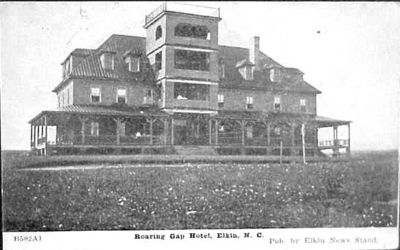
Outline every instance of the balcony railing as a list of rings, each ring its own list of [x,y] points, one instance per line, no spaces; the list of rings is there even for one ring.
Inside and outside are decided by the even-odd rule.
[[[165,11],[181,12],[182,13],[192,14],[220,18],[220,12],[219,8],[215,8],[203,6],[187,4],[183,3],[170,2],[166,2],[154,10],[149,14],[145,16],[145,25],[147,25],[148,24],[160,14]]]
[[[338,146],[347,147],[348,145],[348,140],[345,140],[341,139],[339,140],[329,140],[319,141],[318,144],[319,147],[333,147]]]

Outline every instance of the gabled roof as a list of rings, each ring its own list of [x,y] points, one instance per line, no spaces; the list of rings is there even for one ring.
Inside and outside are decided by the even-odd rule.
[[[146,47],[146,39],[142,37],[113,34],[102,44],[96,50],[84,49],[76,49],[71,52],[87,56],[77,66],[73,68],[70,77],[74,78],[90,78],[110,80],[119,80],[129,82],[141,82],[154,83],[155,77],[145,53]],[[254,65],[248,60],[250,51],[246,48],[220,45],[219,48],[219,58],[223,60],[225,65],[225,77],[221,79],[220,86],[227,88],[246,88],[255,89],[260,88],[264,89],[303,92],[321,93],[320,91],[305,81],[290,83],[283,82],[278,84],[270,82],[267,70],[272,67],[283,67],[283,66],[265,54],[260,52],[258,65],[260,69],[254,71],[254,80],[248,82],[242,77],[237,68],[247,64]],[[141,55],[142,60],[141,71],[133,73],[128,71],[128,67],[124,61],[124,54],[133,53]],[[115,52],[115,57],[114,70],[105,70],[101,67],[100,56],[102,51],[110,51]],[[66,82],[64,80],[52,91],[55,92]]]

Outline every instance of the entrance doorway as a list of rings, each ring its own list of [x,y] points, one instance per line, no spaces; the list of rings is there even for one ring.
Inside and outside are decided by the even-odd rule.
[[[174,145],[209,145],[209,126],[208,119],[199,119],[199,117],[189,117],[186,119],[174,119]]]

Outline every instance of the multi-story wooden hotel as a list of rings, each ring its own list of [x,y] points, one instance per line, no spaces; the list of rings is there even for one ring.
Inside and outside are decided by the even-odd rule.
[[[318,116],[316,98],[321,92],[303,79],[303,73],[298,69],[283,66],[259,50],[260,37],[253,37],[248,48],[235,47],[219,45],[218,38],[219,9],[191,7],[189,11],[178,10],[178,4],[165,3],[145,17],[146,37],[113,35],[96,49],[74,49],[62,63],[62,80],[53,90],[58,100],[58,109],[53,111],[43,111],[31,120],[31,149],[41,155],[89,153],[193,153],[216,154],[275,154],[296,155],[301,154],[304,146],[307,155],[318,155],[321,150],[331,149],[335,156],[341,151],[350,152],[350,122]],[[332,127],[334,137],[329,141],[318,141],[318,128]],[[348,140],[338,140],[338,126],[347,125]],[[49,129],[54,131],[50,137]]]

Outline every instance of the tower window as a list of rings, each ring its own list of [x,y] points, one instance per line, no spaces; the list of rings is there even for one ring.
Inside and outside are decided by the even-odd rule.
[[[253,109],[253,97],[246,97],[246,108],[249,109]]]
[[[218,106],[219,108],[223,108],[224,106],[224,95],[220,94],[218,94]]]
[[[162,53],[161,51],[159,52],[155,55],[155,70],[157,71],[162,69]]]
[[[162,37],[162,30],[161,26],[158,26],[156,29],[155,39],[157,40]]]
[[[198,70],[203,71],[208,71],[209,69],[209,60],[210,54],[206,52],[202,52],[186,50],[175,50],[175,68],[178,69]]]
[[[300,99],[300,111],[302,112],[306,112],[306,99]]]
[[[274,99],[274,110],[276,111],[280,111],[281,109],[281,98],[279,96],[275,96]]]
[[[195,25],[184,23],[179,23],[175,28],[175,36],[185,37],[196,38],[207,40],[211,39],[210,38],[210,33],[207,27],[208,26],[199,25]]]
[[[91,89],[90,100],[91,98],[91,103],[100,103],[101,99],[101,95],[100,88],[98,87],[92,87]]]
[[[175,84],[174,82],[174,98],[180,100],[204,100],[202,101],[208,100],[210,90],[209,85],[203,84],[192,84],[176,82]]]
[[[124,103],[122,104],[126,103],[127,99],[126,101],[126,89],[124,89],[120,88],[122,89],[117,89],[117,103]]]

